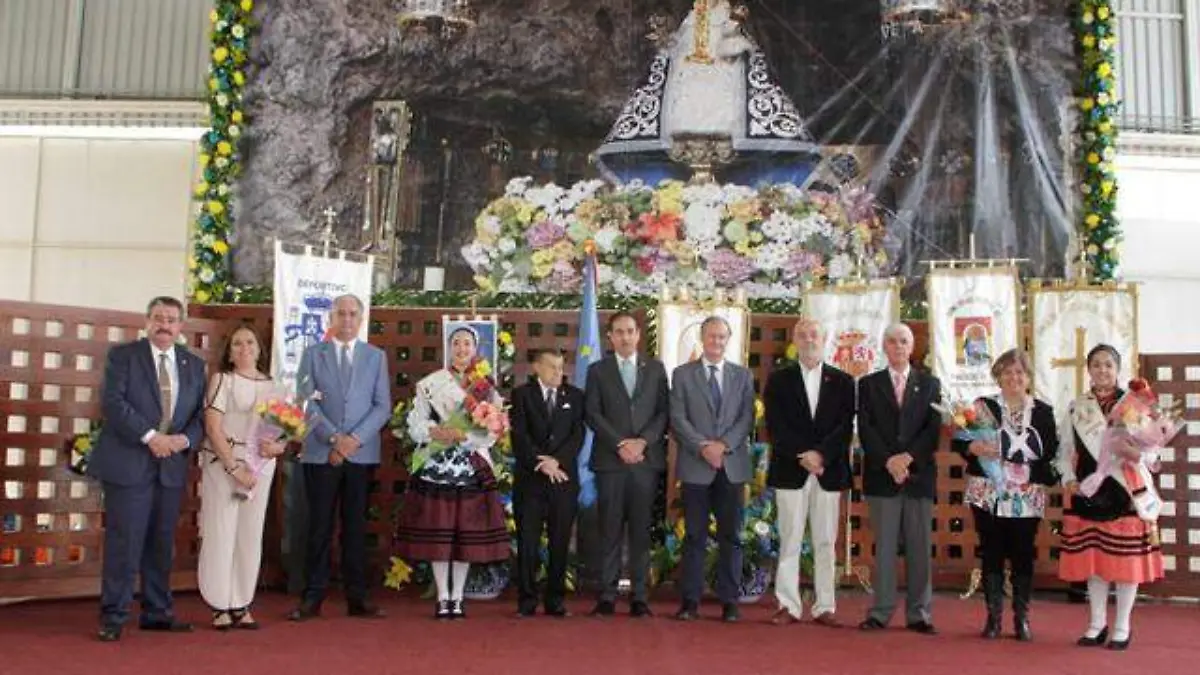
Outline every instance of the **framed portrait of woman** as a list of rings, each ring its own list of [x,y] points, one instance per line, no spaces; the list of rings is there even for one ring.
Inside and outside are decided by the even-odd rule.
[[[455,334],[463,331],[469,332],[476,338],[477,348],[477,356],[487,360],[491,365],[493,373],[499,372],[499,364],[497,360],[499,328],[497,318],[465,318],[460,316],[442,315],[442,351],[444,368],[449,368],[451,359],[451,342]]]

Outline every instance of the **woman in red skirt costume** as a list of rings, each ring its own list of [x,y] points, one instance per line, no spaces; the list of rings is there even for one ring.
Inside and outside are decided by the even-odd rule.
[[[412,476],[402,502],[395,542],[395,554],[409,560],[430,561],[437,590],[436,619],[465,619],[463,595],[470,564],[502,561],[510,558],[511,546],[490,453],[503,430],[462,432],[462,424],[445,424],[453,417],[463,415],[475,402],[488,403],[499,408],[503,402],[490,376],[489,362],[477,358],[478,335],[470,327],[460,327],[450,334],[451,367],[431,374],[417,383],[413,407],[407,418],[409,434],[422,460]]]
[[[1117,385],[1121,357],[1112,346],[1102,344],[1092,348],[1086,359],[1092,388],[1070,405],[1067,423],[1062,428],[1059,468],[1068,502],[1064,514],[1059,574],[1064,581],[1086,582],[1091,614],[1087,630],[1077,643],[1081,646],[1104,646],[1117,650],[1127,649],[1131,639],[1130,619],[1139,584],[1155,581],[1163,577],[1163,562],[1154,523],[1141,519],[1136,512],[1128,489],[1112,475],[1107,476],[1090,497],[1078,492],[1080,483],[1098,470],[1102,435],[1108,424],[1108,414],[1124,393]],[[1110,637],[1107,619],[1107,601],[1111,583],[1116,586],[1116,616]]]

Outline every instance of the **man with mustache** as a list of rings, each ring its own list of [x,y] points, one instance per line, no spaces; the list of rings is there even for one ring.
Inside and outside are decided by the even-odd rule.
[[[174,617],[170,584],[175,530],[187,481],[190,451],[198,447],[203,437],[202,413],[204,408],[205,360],[177,343],[184,319],[182,302],[172,297],[156,297],[148,303],[146,338],[111,348],[108,354],[103,385],[102,410],[105,423],[87,469],[103,486],[105,514],[99,640],[107,642],[119,641],[133,595],[135,578],[141,577],[141,613],[138,623],[142,631],[189,632],[192,626]]]

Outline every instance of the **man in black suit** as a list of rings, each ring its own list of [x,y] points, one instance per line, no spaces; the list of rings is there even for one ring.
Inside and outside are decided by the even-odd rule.
[[[825,334],[819,323],[809,318],[801,318],[794,327],[793,340],[798,352],[798,363],[771,373],[764,392],[765,415],[772,446],[767,485],[775,489],[781,546],[774,589],[780,607],[771,621],[779,626],[799,621],[804,611],[799,587],[800,557],[806,526],[810,524],[814,559],[813,581],[816,598],[811,611],[815,623],[835,627],[836,548],[841,491],[851,487],[850,447],[855,405],[855,383],[848,374],[823,362]]]
[[[930,612],[932,589],[931,566],[932,510],[936,486],[935,454],[939,441],[940,415],[931,405],[940,399],[940,383],[935,377],[912,369],[909,362],[913,349],[913,335],[906,325],[896,323],[885,332],[884,347],[889,367],[864,377],[858,387],[858,429],[864,453],[864,493],[867,499],[875,541],[874,602],[860,628],[868,631],[886,628],[895,608],[896,576],[895,564],[900,533],[904,534],[906,573],[906,624],[908,629],[925,634],[936,634]]]
[[[538,599],[536,585],[543,526],[547,531],[549,554],[544,605],[546,615],[561,617],[569,616],[564,604],[567,564],[571,532],[576,514],[579,489],[577,458],[584,440],[584,396],[581,390],[563,382],[564,358],[558,349],[547,349],[538,353],[533,364],[536,377],[512,392],[511,435],[515,459],[513,505],[518,537],[518,617],[534,616]]]
[[[170,584],[175,531],[188,477],[190,450],[198,448],[203,438],[202,413],[204,408],[205,360],[176,342],[183,326],[183,304],[173,297],[155,297],[147,307],[146,338],[111,348],[108,354],[103,386],[102,409],[105,423],[87,470],[103,484],[105,518],[99,639],[108,642],[119,641],[133,595],[135,578],[141,578],[141,630],[189,632],[192,625],[175,619]]]
[[[666,469],[665,435],[668,417],[669,391],[665,368],[661,362],[638,353],[640,331],[635,318],[627,312],[617,312],[609,318],[607,333],[614,352],[589,367],[585,397],[586,420],[594,434],[591,468],[596,475],[602,562],[600,595],[591,615],[603,617],[614,614],[618,580],[621,569],[621,538],[628,525],[628,554],[633,590],[630,612],[633,617],[652,616],[647,597],[654,500],[661,475]]]

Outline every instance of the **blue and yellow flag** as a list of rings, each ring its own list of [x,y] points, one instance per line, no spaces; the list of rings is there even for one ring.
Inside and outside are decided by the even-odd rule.
[[[597,309],[596,268],[594,255],[589,253],[584,263],[583,296],[581,310],[573,380],[574,385],[582,389],[586,387],[587,373],[590,365],[601,358],[599,319]],[[593,432],[589,427],[586,431],[584,443],[579,456],[579,469],[580,489],[579,502],[582,507],[587,508],[596,502],[595,476],[589,467],[593,442]]]

